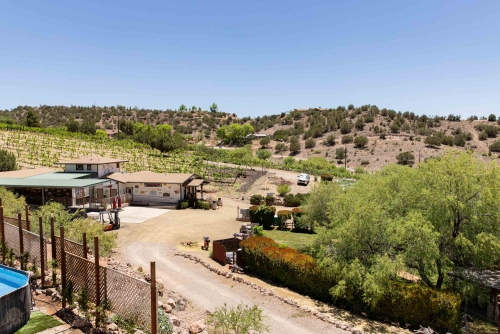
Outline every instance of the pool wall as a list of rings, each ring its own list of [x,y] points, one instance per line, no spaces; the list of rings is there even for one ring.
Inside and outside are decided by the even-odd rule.
[[[18,275],[20,274],[26,277],[25,284],[15,290],[8,293],[0,297],[0,334],[10,334],[15,332],[22,327],[29,321],[31,312],[31,292],[29,282],[29,274],[25,272],[0,265],[0,270],[4,270],[12,272]]]

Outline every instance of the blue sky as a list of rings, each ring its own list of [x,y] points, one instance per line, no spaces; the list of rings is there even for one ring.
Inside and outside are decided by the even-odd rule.
[[[253,116],[278,113],[295,108],[372,104],[393,109],[431,115],[459,114],[463,116],[500,114],[500,1],[332,1],[237,1],[181,1],[4,1],[0,1],[0,109],[9,109],[21,105],[121,105],[145,108],[175,109],[182,105],[208,107],[215,101],[221,110],[244,116]]]

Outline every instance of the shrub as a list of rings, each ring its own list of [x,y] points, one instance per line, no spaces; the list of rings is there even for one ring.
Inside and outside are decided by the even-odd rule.
[[[363,148],[367,145],[368,141],[368,138],[365,136],[358,136],[354,139],[354,143],[357,148]]]
[[[288,149],[287,145],[284,143],[280,143],[282,142],[275,144],[275,150],[277,153],[285,151],[289,150]]]
[[[346,136],[342,136],[341,143],[344,144],[351,143],[355,140],[354,139],[352,135],[344,135]]]
[[[210,203],[207,202],[203,200],[198,200],[197,205],[197,207],[201,209],[208,210],[210,209]]]
[[[211,330],[210,333],[232,333],[236,334],[257,333],[261,334],[269,331],[269,327],[263,323],[266,317],[263,314],[263,310],[256,305],[251,306],[240,304],[235,308],[229,308],[225,303],[224,306],[218,308],[207,316],[207,324]]]
[[[386,138],[386,134],[385,133],[381,133],[379,136],[380,139],[385,140]]]
[[[346,134],[350,133],[352,128],[352,124],[346,120],[345,119],[341,121],[340,128],[341,134]]]
[[[291,191],[291,189],[290,185],[286,184],[281,185],[277,186],[277,191],[282,197],[284,196]]]
[[[261,236],[265,236],[265,234],[263,230],[263,227],[261,226],[255,226],[254,225],[253,230],[254,235]]]
[[[255,205],[259,205],[263,203],[264,199],[265,198],[261,195],[259,194],[255,194],[250,197],[250,204]]]
[[[339,159],[344,159],[345,157],[346,152],[345,148],[341,147],[336,150],[336,157],[334,158]]]
[[[316,145],[316,141],[312,138],[308,138],[310,139],[305,140],[305,148],[309,148],[307,149],[314,148]]]
[[[396,156],[396,158],[399,164],[404,165],[413,165],[415,161],[415,158],[412,152],[402,152]]]
[[[457,146],[464,147],[466,143],[466,135],[462,134],[459,134],[454,137],[454,144]]]
[[[365,166],[369,164],[370,162],[367,160],[361,160],[361,165]]]
[[[341,297],[333,298],[328,291],[338,283],[330,276],[327,271],[321,270],[313,258],[288,247],[281,247],[270,238],[255,236],[240,243],[244,260],[249,269],[260,276],[281,284],[296,292],[327,302],[333,301],[338,306],[360,313],[362,312],[373,318],[382,320],[386,319],[403,324],[409,324],[415,327],[420,326],[432,326],[434,330],[455,332],[459,323],[461,301],[459,296],[455,294],[431,289],[422,285],[391,281],[391,293],[383,298],[373,307],[363,302],[363,291],[355,291],[347,297]]]
[[[289,194],[285,195],[284,199],[284,203],[285,207],[297,207],[301,205],[305,200],[307,196],[307,194],[301,194],[300,193],[293,195],[294,194]]]
[[[287,220],[292,218],[292,211],[288,210],[281,210],[277,212],[279,228],[282,229],[286,221]]]
[[[490,122],[494,122],[498,119],[497,118],[494,114],[490,114],[488,118],[488,121]]]
[[[189,206],[189,202],[187,201],[179,201],[179,208],[182,209],[187,209]]]
[[[335,135],[331,134],[330,135],[329,134],[325,140],[324,144],[328,146],[334,146],[335,144],[335,139],[336,139]]]
[[[500,140],[498,140],[494,142],[489,146],[489,150],[492,152],[500,152]]]
[[[433,135],[434,136],[429,136],[425,138],[424,143],[431,147],[440,146],[441,144],[441,138]]]
[[[0,172],[9,171],[14,171],[18,169],[18,165],[17,164],[15,154],[11,153],[4,149],[0,149]]]
[[[322,174],[321,176],[321,180],[324,181],[331,181],[333,180],[333,176],[329,174]]]
[[[481,132],[479,135],[479,140],[484,141],[488,139],[488,134],[485,132]]]
[[[296,154],[297,153],[301,150],[301,145],[299,139],[295,136],[291,136],[289,140],[289,149],[292,153]]]
[[[274,216],[276,209],[275,207],[265,206],[264,204],[259,206],[253,206],[249,208],[250,219],[252,223],[257,223],[263,226],[264,229],[271,229],[273,222]]]
[[[269,195],[265,197],[264,201],[267,206],[271,206],[273,205],[275,200],[274,196],[271,196]]]
[[[359,166],[357,167],[356,167],[354,172],[356,173],[354,174],[365,174],[366,172],[366,171],[363,167]]]

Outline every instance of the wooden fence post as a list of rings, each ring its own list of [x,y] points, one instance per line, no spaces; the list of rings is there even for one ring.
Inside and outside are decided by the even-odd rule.
[[[151,334],[157,334],[158,330],[158,320],[157,297],[156,278],[156,274],[155,263],[153,260],[151,263],[150,261],[151,289]]]
[[[62,225],[60,228],[60,239],[61,265],[60,263],[61,271],[61,281],[62,289],[61,287],[62,303],[62,308],[66,308],[66,297],[65,299],[67,285],[66,287],[66,266],[65,255],[64,228]]]
[[[0,250],[2,253],[2,263],[5,263],[5,258],[6,254],[5,253],[7,246],[6,248],[5,241],[4,221],[4,218],[2,202],[1,197],[0,199],[0,239],[0,245],[2,248]]]
[[[56,253],[56,242],[55,235],[54,218],[52,213],[51,212],[50,218],[51,236],[51,257],[53,261],[53,263],[57,260]]]
[[[94,241],[95,271],[95,295],[96,299],[95,303],[96,309],[99,307],[101,302],[100,297],[100,281],[99,250],[99,241],[97,236],[94,237]],[[100,321],[100,315],[96,310],[96,328]]]
[[[87,236],[85,231],[83,234],[83,258],[87,259]]]
[[[23,235],[22,230],[23,232],[22,225],[22,214],[20,213],[18,213],[18,223],[19,239],[20,249],[21,265],[21,270],[24,270],[24,252]]]
[[[39,232],[40,248],[40,252],[41,260],[40,258],[41,276],[41,284],[43,288],[45,285],[45,261],[46,251],[44,246],[43,229],[43,219],[40,215],[39,220]]]
[[[25,208],[26,225],[26,230],[28,231],[32,230],[30,228],[29,211],[29,208],[27,204],[26,203]]]

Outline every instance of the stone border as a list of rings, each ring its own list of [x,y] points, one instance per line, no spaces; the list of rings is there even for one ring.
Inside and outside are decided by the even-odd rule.
[[[364,331],[352,328],[353,326],[335,319],[326,314],[320,312],[307,307],[301,306],[295,301],[289,298],[283,297],[269,289],[265,288],[246,280],[242,277],[233,275],[233,273],[224,271],[215,267],[201,259],[193,255],[183,252],[176,252],[173,256],[180,256],[202,265],[209,270],[228,279],[232,279],[233,281],[247,285],[266,296],[272,296],[287,304],[288,304],[297,308],[304,312],[311,314],[320,320],[336,326],[336,327],[353,333],[354,334],[364,334]]]

